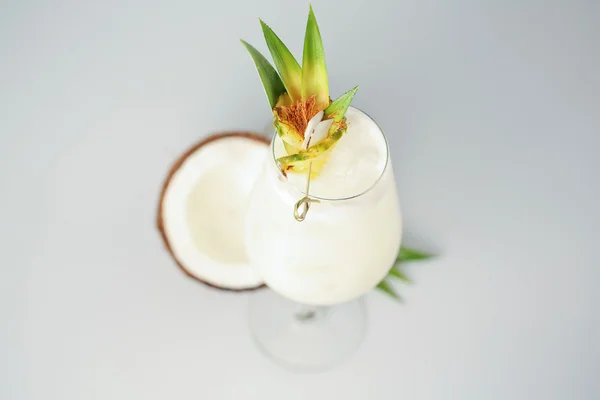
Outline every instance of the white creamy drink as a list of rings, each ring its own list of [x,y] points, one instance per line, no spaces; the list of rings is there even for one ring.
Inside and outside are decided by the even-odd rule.
[[[298,223],[293,214],[294,204],[304,196],[307,173],[289,173],[287,182],[282,181],[274,159],[286,155],[281,139],[276,136],[273,143],[273,155],[269,154],[263,172],[256,183],[251,196],[245,227],[245,248],[250,261],[258,270],[269,287],[283,296],[300,303],[315,305],[330,305],[354,299],[371,289],[386,275],[396,258],[401,240],[401,218],[393,171],[384,134],[372,119],[357,109],[349,108],[346,113],[348,130],[334,147],[319,175],[311,180],[310,196],[320,201],[311,205],[305,220]]]

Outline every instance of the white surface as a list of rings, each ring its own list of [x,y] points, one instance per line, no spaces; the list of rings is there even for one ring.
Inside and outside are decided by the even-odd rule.
[[[292,399],[594,399],[600,397],[600,336],[598,243],[600,222],[599,199],[600,10],[597,2],[539,2],[347,1],[314,1],[327,52],[332,94],[338,94],[360,83],[355,105],[371,114],[388,134],[408,228],[441,248],[441,259],[409,268],[416,285],[401,288],[407,305],[397,305],[378,294],[369,295],[370,328],[365,343],[349,363],[322,375],[295,375],[282,370],[260,355],[246,331],[246,297],[212,291],[183,276],[165,254],[153,225],[158,189],[169,165],[184,148],[208,132],[234,128],[261,129],[268,118],[267,104],[251,60],[237,40],[241,36],[265,51],[256,15],[264,18],[299,55],[308,5],[303,1],[282,5],[280,1],[226,2],[129,0],[97,2],[15,2],[3,5],[0,17],[0,271],[0,399]]]

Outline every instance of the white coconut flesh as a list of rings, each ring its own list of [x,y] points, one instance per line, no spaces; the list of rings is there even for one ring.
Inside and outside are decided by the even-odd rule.
[[[160,213],[163,233],[171,252],[176,260],[185,271],[204,282],[216,287],[233,290],[241,290],[259,287],[263,282],[255,269],[249,264],[244,248],[243,227],[248,197],[268,151],[267,143],[259,139],[238,135],[224,135],[201,146],[189,155],[173,174],[164,191]]]
[[[327,137],[329,130],[333,123],[333,119],[323,120],[322,119],[324,115],[324,111],[320,111],[308,122],[307,127],[304,133],[304,140],[302,145],[302,149],[306,149],[310,146],[316,145],[322,141]]]

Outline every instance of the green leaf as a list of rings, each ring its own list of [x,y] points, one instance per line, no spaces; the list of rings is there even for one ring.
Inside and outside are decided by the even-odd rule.
[[[285,87],[281,79],[275,69],[263,55],[255,48],[243,40],[240,40],[251,56],[261,79],[263,86],[268,98],[271,109],[273,109],[277,101],[282,94],[285,93]]]
[[[302,71],[300,66],[289,50],[285,45],[267,24],[260,20],[264,36],[275,65],[279,73],[287,91],[291,98],[294,102],[301,99]]]
[[[433,257],[433,255],[417,250],[404,247],[401,247],[397,259],[399,261],[405,262],[412,261],[423,260],[428,259]]]
[[[311,5],[307,22],[304,43],[302,66],[302,98],[306,100],[315,94],[316,105],[326,107],[329,103],[329,95],[328,78],[323,45],[319,28]]]
[[[357,86],[342,95],[337,99],[330,104],[324,111],[325,119],[334,119],[334,124],[341,121],[343,119],[344,115],[353,99],[359,87]]]
[[[412,280],[408,277],[402,272],[400,270],[398,266],[397,265],[393,267],[392,267],[387,276],[391,276],[397,278],[406,283],[412,283]]]
[[[377,285],[377,289],[378,289],[395,299],[399,301],[402,301],[402,299],[397,293],[390,283],[385,280],[383,280]]]

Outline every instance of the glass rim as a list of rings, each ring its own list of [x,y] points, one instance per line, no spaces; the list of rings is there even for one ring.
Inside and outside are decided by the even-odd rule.
[[[365,195],[375,188],[381,180],[388,167],[390,156],[388,140],[378,123],[367,113],[360,109],[351,106],[349,107],[363,114],[371,120],[377,127],[381,136],[384,140],[386,157],[384,165],[378,177],[374,180],[373,184],[363,191],[354,195],[336,198],[324,197],[309,194],[307,197],[310,199],[327,202],[340,202],[354,199]],[[277,172],[278,178],[283,181],[287,181],[287,179],[277,165],[275,151],[275,141],[278,135],[276,131],[272,138],[270,146],[271,150],[271,159]],[[303,195],[307,195],[305,190],[293,186]]]

